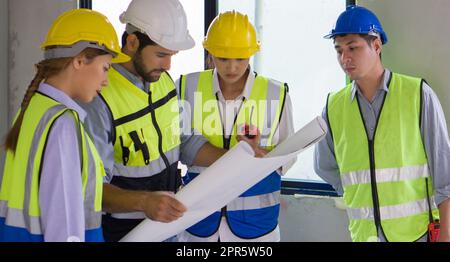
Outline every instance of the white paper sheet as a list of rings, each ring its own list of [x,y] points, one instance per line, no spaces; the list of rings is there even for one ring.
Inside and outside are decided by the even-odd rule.
[[[192,181],[178,192],[175,197],[187,207],[187,210],[183,216],[177,220],[169,223],[164,223],[146,219],[137,226],[120,241],[127,242],[143,242],[162,241],[177,234],[221,208],[278,168],[288,162],[298,154],[319,141],[326,135],[326,125],[324,121],[321,117],[317,117],[298,131],[292,136],[279,145],[263,158],[255,158],[252,148],[245,142],[240,142],[208,168],[203,171]]]

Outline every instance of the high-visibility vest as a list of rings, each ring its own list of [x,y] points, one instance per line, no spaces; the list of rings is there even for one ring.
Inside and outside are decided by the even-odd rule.
[[[344,191],[343,199],[348,207],[347,211],[349,218],[349,230],[354,241],[377,241],[379,229],[388,241],[414,241],[426,234],[431,212],[436,219],[438,214],[433,197],[433,188],[420,130],[421,118],[421,88],[423,80],[403,75],[392,73],[390,81],[389,90],[385,96],[374,134],[373,140],[369,140],[359,105],[358,97],[351,99],[351,84],[340,91],[330,94],[327,103],[327,113],[334,145],[336,160],[338,164]]]
[[[112,115],[114,132],[113,142],[114,146],[114,176],[111,183],[125,189],[155,191],[163,190],[175,192],[180,183],[180,178],[176,168],[180,152],[180,138],[181,134],[178,97],[173,81],[167,73],[163,73],[158,81],[150,84],[149,93],[145,93],[112,67],[108,72],[109,86],[101,91],[101,96],[107,105]],[[127,213],[113,214],[113,217],[131,219],[140,219],[145,218],[143,212],[137,213]]]
[[[225,139],[217,98],[213,91],[213,70],[208,70],[182,76],[180,95],[191,107],[191,120],[192,128],[203,135],[214,146],[227,149],[232,148],[237,142],[237,128],[243,124],[252,124],[257,126],[262,135],[260,146],[270,150],[275,146],[272,141],[280,120],[283,109],[287,88],[285,84],[260,76],[256,76],[248,101],[244,100],[235,121],[230,139]],[[227,222],[232,232],[238,237],[250,239],[259,237],[272,231],[278,226],[280,186],[281,188],[281,178],[276,170],[256,184],[226,206],[188,229],[189,233],[201,237],[209,237],[218,230],[222,214],[226,216]],[[189,182],[198,175],[189,167],[185,182]]]
[[[40,219],[41,212],[39,202],[39,183],[46,144],[52,142],[47,140],[53,124],[61,115],[68,112],[72,114],[75,122],[79,129],[79,145],[81,160],[80,170],[84,200],[85,230],[85,241],[103,241],[101,226],[101,209],[103,178],[105,173],[103,164],[92,141],[87,134],[76,112],[48,97],[37,92],[33,96],[25,113],[20,130],[16,152],[7,149],[4,173],[1,180],[0,199],[0,241],[43,241],[43,231]]]

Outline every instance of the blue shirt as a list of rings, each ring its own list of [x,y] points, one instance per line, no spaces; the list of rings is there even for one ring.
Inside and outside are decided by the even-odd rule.
[[[435,192],[435,201],[437,205],[450,197],[450,146],[445,118],[441,105],[436,95],[428,84],[423,83],[422,96],[421,134],[425,149]],[[332,185],[341,196],[343,193],[343,188],[341,182],[339,169],[334,154],[334,145],[329,131],[324,139],[315,146],[314,164],[314,168],[317,174],[325,181]],[[390,71],[385,68],[384,78],[377,92],[373,101],[369,102],[363,95],[356,83],[357,82],[353,82],[351,99],[358,95],[361,111],[369,138],[372,140],[377,118],[382,106],[384,94],[390,91],[387,87]],[[322,113],[322,117],[327,120],[326,106]]]
[[[39,203],[41,211],[41,220],[44,237],[44,241],[85,241],[85,220],[83,202],[82,184],[80,167],[81,165],[78,137],[78,128],[72,114],[67,112],[65,113],[55,121],[49,133],[48,140],[44,155],[39,189]],[[81,122],[83,122],[86,116],[85,111],[73,100],[68,95],[52,86],[41,82],[38,90],[42,93],[46,95],[78,113]]]

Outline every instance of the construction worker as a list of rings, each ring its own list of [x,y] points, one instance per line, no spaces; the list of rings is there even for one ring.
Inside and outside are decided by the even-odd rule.
[[[445,119],[439,100],[425,80],[392,72],[384,67],[381,61],[382,46],[388,42],[387,36],[375,14],[364,7],[351,5],[338,18],[334,29],[324,38],[333,38],[339,64],[352,82],[343,89],[329,94],[323,116],[328,121],[329,129],[326,138],[315,147],[315,170],[319,176],[332,185],[343,196],[349,218],[349,229],[353,241],[427,241],[427,226],[440,217],[441,226],[440,241],[450,241],[450,167],[448,163],[450,156],[450,147]]]
[[[252,72],[249,62],[250,57],[260,50],[260,44],[257,40],[255,28],[249,21],[247,15],[234,11],[220,13],[209,26],[203,45],[211,56],[216,69],[182,75],[177,84],[181,89],[180,94],[191,110],[191,124],[194,132],[202,134],[212,145],[226,149],[232,148],[238,142],[237,135],[246,132],[251,136],[258,132],[247,126],[256,126],[261,134],[260,146],[266,150],[270,150],[293,133],[293,124],[290,99],[287,84],[276,81]],[[279,241],[280,237],[278,222],[281,179],[280,175],[288,170],[288,165],[273,172],[221,209],[189,228],[178,236],[180,241]],[[189,183],[205,168],[195,163],[190,165],[184,182]]]
[[[103,87],[107,85],[107,75],[111,62],[124,62],[131,59],[121,52],[117,35],[112,25],[103,14],[87,9],[75,9],[64,13],[55,20],[42,47],[45,59],[37,64],[37,72],[27,90],[13,125],[6,138],[6,161],[0,189],[0,241],[103,241],[101,223],[102,179],[105,174],[102,162],[91,140],[84,129],[83,124],[86,114],[73,99],[89,103]]]
[[[103,228],[106,241],[118,241],[130,231],[146,217],[156,221],[168,222],[178,219],[186,211],[186,207],[172,196],[181,184],[180,172],[177,167],[179,160],[190,165],[194,163],[207,166],[224,154],[225,150],[210,145],[204,137],[181,133],[179,102],[175,85],[167,72],[170,68],[172,56],[181,50],[185,50],[194,47],[194,42],[187,29],[186,15],[182,6],[177,0],[133,0],[120,18],[122,23],[127,25],[122,37],[122,51],[133,58],[128,63],[113,64],[108,76],[109,86],[91,103],[83,106],[88,113],[87,126],[104,162],[107,175],[104,186],[103,207],[107,214],[103,216]]]

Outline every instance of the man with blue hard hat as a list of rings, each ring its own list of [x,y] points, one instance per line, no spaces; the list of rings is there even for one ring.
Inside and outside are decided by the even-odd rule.
[[[322,117],[327,120],[329,128],[326,138],[317,145],[315,150],[314,165],[316,173],[335,188],[343,196],[349,219],[349,229],[353,241],[450,241],[450,164],[450,148],[445,117],[437,97],[425,80],[393,72],[385,68],[381,61],[382,46],[387,43],[388,38],[380,22],[374,13],[364,7],[351,5],[339,16],[334,29],[324,37],[333,39],[338,61],[344,71],[352,82],[340,91],[330,93]],[[437,236],[439,224],[440,217],[440,235]]]

